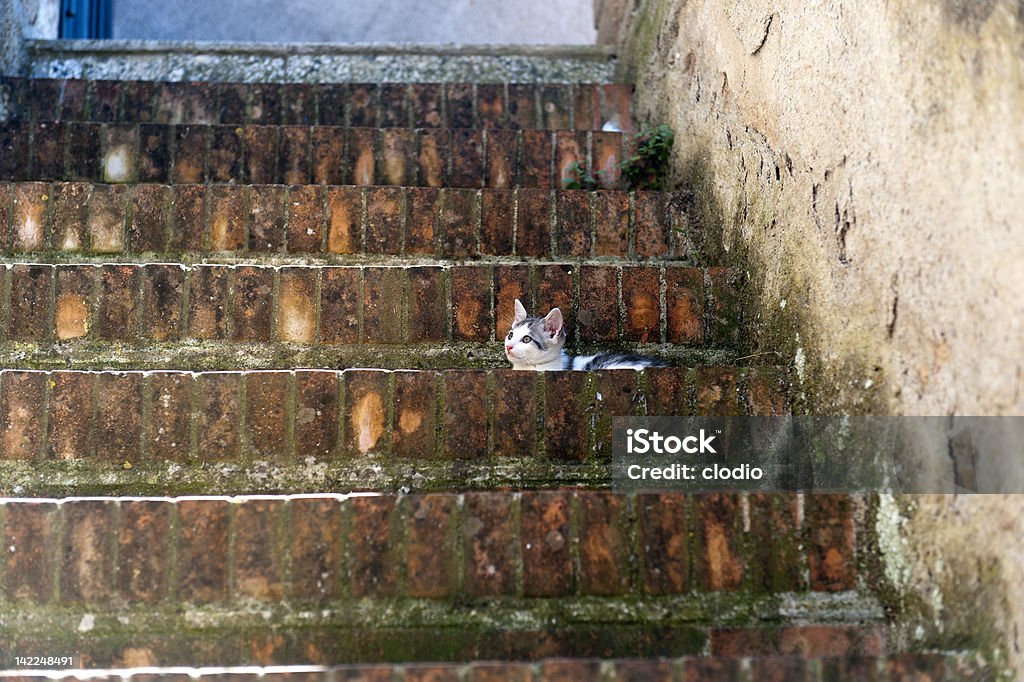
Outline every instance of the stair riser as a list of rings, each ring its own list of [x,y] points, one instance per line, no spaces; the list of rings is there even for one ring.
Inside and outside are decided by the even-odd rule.
[[[622,131],[631,132],[631,86],[620,84],[457,84],[423,83],[401,84],[272,84],[80,80],[4,78],[0,80],[0,92],[7,97],[8,120],[37,122],[58,121],[88,121],[114,123],[313,125],[369,127],[539,129],[600,130],[605,123],[614,120]]]
[[[34,252],[123,254],[132,253],[256,256],[283,254],[343,256],[401,255],[412,258],[522,257],[537,258],[665,259],[692,260],[698,256],[697,236],[687,229],[683,196],[654,192],[594,192],[529,188],[517,190],[335,186],[135,185],[114,186],[84,183],[28,183],[0,184],[0,251],[12,254]]]
[[[516,187],[562,188],[576,177],[573,164],[608,172],[600,177],[603,189],[619,189],[620,182],[619,161],[632,155],[633,137],[614,132],[352,128],[321,126],[261,126],[68,123],[0,123],[0,180],[59,180],[124,183],[129,182],[165,183],[238,182],[253,184],[341,184],[511,188]]]
[[[400,371],[372,370],[311,370],[195,373],[185,372],[105,372],[4,370],[0,375],[0,442],[5,459],[37,462],[45,468],[59,462],[103,462],[103,466],[121,468],[119,480],[131,481],[124,464],[154,467],[168,461],[198,467],[216,462],[246,464],[263,461],[302,472],[308,461],[344,464],[370,454],[386,457],[381,463],[474,461],[483,458],[509,458],[533,462],[608,463],[611,453],[612,415],[764,415],[785,413],[788,376],[781,368],[723,368],[624,370],[600,372],[533,373],[508,370]],[[75,479],[75,467],[66,470],[68,482]],[[275,489],[273,479],[259,489]],[[241,477],[238,486],[254,485]],[[221,480],[220,489],[232,485]]]
[[[742,308],[742,288],[737,271],[719,268],[704,269],[670,266],[620,266],[591,264],[409,266],[405,267],[206,265],[183,266],[171,264],[41,265],[19,264],[6,266],[3,293],[10,306],[0,311],[3,341],[40,343],[104,341],[134,345],[183,340],[224,340],[238,342],[286,342],[298,344],[392,344],[502,341],[511,326],[515,299],[520,299],[537,315],[557,305],[563,310],[569,343],[706,344],[717,347],[738,346]]]

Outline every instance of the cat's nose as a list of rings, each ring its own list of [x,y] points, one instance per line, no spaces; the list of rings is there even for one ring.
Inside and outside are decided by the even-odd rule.
[[[505,347],[506,352],[508,352],[512,350],[512,346],[506,344]]]

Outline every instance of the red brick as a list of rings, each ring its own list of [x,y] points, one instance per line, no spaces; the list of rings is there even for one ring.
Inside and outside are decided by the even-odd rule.
[[[461,189],[443,189],[441,197],[440,223],[442,235],[442,251],[445,256],[451,258],[459,258],[479,255],[479,212],[480,208],[476,191]]]
[[[189,297],[188,324],[188,337],[198,339],[226,339],[226,316],[229,280],[231,271],[227,266],[196,265],[191,268],[188,275]]]
[[[337,376],[334,371],[310,370],[295,370],[296,398],[294,435],[297,458],[304,461],[308,456],[320,461],[329,459],[334,455],[338,434],[338,399]]]
[[[203,461],[233,461],[238,457],[240,446],[239,438],[241,405],[240,400],[240,372],[208,372],[196,376],[199,414],[198,428],[198,453]]]
[[[566,492],[528,492],[523,493],[521,501],[521,545],[523,568],[524,595],[528,597],[550,597],[570,594],[573,588],[574,575],[570,550],[571,541],[570,514],[570,495]]]
[[[543,127],[549,130],[558,130],[570,128],[570,116],[571,100],[568,88],[561,85],[547,85],[540,87],[540,98],[543,121]]]
[[[422,186],[435,187],[447,186],[449,153],[449,130],[424,130],[419,132],[418,177],[418,184]]]
[[[435,266],[423,266],[408,268],[409,288],[409,304],[408,341],[412,343],[435,342],[445,341],[448,337],[447,328],[443,269]]]
[[[171,157],[170,142],[172,130],[163,125],[153,124],[141,124],[139,128],[139,156],[137,164],[138,177],[140,182],[167,182],[171,175]]]
[[[453,494],[427,494],[407,497],[407,524],[408,532],[406,554],[406,572],[408,577],[407,596],[415,598],[444,599],[454,592],[457,567],[453,565],[453,559],[456,555],[456,544],[457,538],[453,521],[456,513],[458,499]]]
[[[280,85],[269,83],[267,84],[252,84],[251,89],[251,97],[250,118],[252,122],[267,126],[280,124],[282,119],[281,105],[282,101],[280,90]]]
[[[635,416],[643,403],[637,387],[637,373],[633,370],[626,369],[622,370],[604,370],[597,375],[597,391],[594,420],[595,453],[598,458],[604,460],[611,457],[612,433],[613,416]]]
[[[590,193],[582,190],[565,190],[557,193],[556,228],[557,255],[564,256],[589,257],[591,253]]]
[[[580,589],[583,594],[605,596],[620,595],[628,592],[630,585],[630,554],[627,524],[628,511],[625,497],[606,492],[579,491],[576,495],[578,507],[580,570]]]
[[[531,372],[521,372],[513,370],[495,370],[495,396],[494,453],[495,457],[508,456],[520,456],[535,452],[536,436],[537,401],[536,394],[536,374]]]
[[[745,370],[743,381],[745,388],[747,410],[748,414],[759,416],[786,414],[788,409],[787,400],[789,381],[786,369],[781,367],[753,367]]]
[[[192,81],[189,85],[185,101],[186,120],[193,123],[212,124],[217,123],[218,115],[216,100],[216,94],[212,83]]]
[[[387,423],[390,400],[388,385],[388,373],[378,370],[346,370],[343,374],[346,407],[345,422],[345,452],[364,454],[371,451],[388,449]]]
[[[89,200],[89,228],[92,251],[107,253],[123,252],[125,244],[125,228],[127,197],[126,186],[94,185]]]
[[[478,597],[508,595],[515,595],[515,532],[514,521],[515,499],[511,493],[481,493],[465,493],[464,502],[463,538],[465,543],[465,589],[471,595]]]
[[[767,592],[781,592],[806,590],[804,578],[805,568],[800,549],[802,541],[798,520],[797,497],[792,495],[749,494],[748,499],[749,511],[751,559],[750,570],[753,585],[756,590]]]
[[[177,565],[178,589],[177,597],[184,602],[203,603],[222,601],[226,598],[228,585],[228,555],[229,501],[213,499],[198,499],[177,501],[177,518],[178,536],[176,560]]]
[[[138,266],[105,264],[100,268],[100,292],[97,328],[99,338],[106,340],[128,341],[136,338],[136,318],[139,308],[136,295]]]
[[[438,128],[445,127],[445,122],[442,117],[442,84],[418,83],[411,86],[412,117],[412,124],[414,128]]]
[[[642,191],[635,194],[636,217],[635,222],[635,251],[637,256],[641,258],[658,257],[663,258],[671,256],[671,229],[667,214],[666,193]]]
[[[889,680],[893,681],[922,682],[938,682],[942,680],[959,679],[968,679],[969,673],[965,670],[961,678],[951,664],[947,671],[946,659],[942,654],[920,653],[905,653],[888,657],[885,661],[885,667]]]
[[[64,155],[66,126],[59,122],[35,123],[34,130],[34,156],[32,170],[32,179],[45,180],[59,180],[65,178],[65,160]]]
[[[859,656],[834,659],[826,659],[821,661],[821,679],[826,682],[834,682],[840,680],[857,680],[865,682],[878,682],[883,679],[880,669],[880,659]],[[949,677],[936,679],[960,679],[955,675]],[[971,679],[968,675],[964,679]]]
[[[696,388],[695,396],[696,400],[695,406],[698,414],[709,416],[738,416],[741,412],[738,403],[738,394],[734,368],[702,367],[697,369],[697,374],[694,384]]]
[[[404,678],[405,682],[460,682],[459,667],[454,664],[433,664],[411,663],[403,666]]]
[[[564,130],[560,130],[555,133],[555,171],[557,179],[557,187],[563,188],[572,182],[579,180],[577,168],[582,167],[592,170],[587,161],[587,153],[586,134]]]
[[[304,184],[310,182],[310,132],[308,127],[286,126],[280,129],[279,137],[277,175],[277,182],[285,184]]]
[[[93,123],[68,123],[67,132],[69,140],[68,161],[68,172],[67,179],[75,181],[85,181],[94,182],[100,179],[100,125]]]
[[[248,103],[250,96],[250,85],[245,83],[213,83],[213,89],[216,94],[219,112],[218,123],[227,124],[242,124],[248,121]]]
[[[438,219],[440,190],[431,187],[427,188],[414,187],[406,189],[406,230],[404,248],[405,254],[436,254],[438,250]]]
[[[703,656],[696,656],[683,659],[683,682],[701,682],[705,680],[720,680],[737,681],[743,679],[741,671],[742,659],[736,658],[715,658]]]
[[[616,678],[616,682],[672,682],[674,678],[670,661],[662,660],[627,660],[615,662]]]
[[[485,457],[487,453],[488,439],[488,422],[487,375],[484,371],[468,370],[444,373],[444,382],[446,395],[445,408],[445,435],[446,457],[454,459],[468,459]]]
[[[699,269],[691,268],[670,267],[665,269],[666,288],[665,299],[667,323],[667,342],[674,344],[702,343],[704,336],[703,311],[703,275]]]
[[[403,189],[398,187],[375,187],[368,190],[367,199],[366,249],[367,253],[397,254],[401,252],[403,221]]]
[[[391,128],[404,128],[409,126],[408,97],[408,86],[400,83],[383,83],[378,86],[378,95],[380,99],[380,106],[378,110],[379,120],[376,125],[380,127]]]
[[[813,494],[805,496],[806,524],[809,531],[808,554],[811,589],[815,591],[838,591],[856,588],[857,582],[856,557],[856,537],[852,516],[853,499],[849,496],[837,494]]]
[[[288,250],[293,253],[315,253],[321,251],[324,217],[324,207],[321,187],[312,185],[302,185],[289,188],[288,213]]]
[[[660,325],[661,315],[660,292],[660,278],[659,269],[655,267],[630,267],[622,269],[622,293],[625,312],[624,335],[625,339],[642,343],[657,343],[661,342]]]
[[[592,341],[600,340],[607,341],[618,339],[618,298],[617,269],[609,266],[582,266],[580,270],[580,294],[578,328],[581,339]]]
[[[257,187],[250,186],[241,188],[248,214],[248,250],[255,252],[281,252],[285,251],[286,191],[284,186],[264,185]]]
[[[175,158],[172,177],[174,184],[193,183],[202,183],[205,179],[205,163],[207,140],[210,130],[209,126],[198,125],[178,126],[175,132]]]
[[[54,267],[47,265],[30,265],[16,264],[11,269],[11,297],[9,327],[9,336],[10,340],[45,341],[50,335],[52,310],[50,300],[54,277]]]
[[[361,313],[361,272],[358,268],[338,267],[325,267],[322,271],[320,340],[326,343],[354,343],[359,342]]]
[[[167,239],[166,228],[171,195],[169,187],[157,185],[138,185],[131,190],[130,213],[131,217],[128,226],[130,249],[135,252],[164,252]]]
[[[525,663],[474,662],[470,669],[472,675],[470,679],[474,682],[529,682],[533,679],[530,664]]]
[[[689,591],[689,558],[686,496],[679,494],[643,494],[637,496],[637,510],[640,538],[640,546],[643,550],[641,574],[644,593],[652,595],[682,594]]]
[[[282,115],[281,123],[287,125],[297,125],[306,126],[316,124],[316,108],[315,93],[312,85],[303,83],[287,83],[282,86],[281,93]]]
[[[233,320],[234,326],[233,339],[237,341],[268,341],[271,337],[271,318],[273,305],[274,273],[273,268],[253,266],[238,266],[235,270],[235,292],[233,304]]]
[[[59,544],[56,530],[58,510],[57,504],[46,502],[25,502],[9,501],[3,504],[4,523],[4,565],[3,570],[4,592],[8,600],[38,604],[50,603],[54,595],[54,570],[55,554]]]
[[[601,121],[601,125],[594,125],[599,129],[604,122],[615,122],[621,130],[627,133],[634,132],[631,106],[632,86],[628,84],[602,84],[595,87],[595,115]]]
[[[312,183],[326,185],[341,185],[344,181],[345,133],[345,128],[319,126],[313,129],[311,136],[311,143]],[[321,109],[321,117],[325,113]]]
[[[115,183],[132,182],[138,181],[137,162],[137,150],[139,142],[138,132],[135,126],[130,124],[104,126],[101,131],[101,147],[102,181]],[[63,158],[59,165],[63,170]],[[61,148],[61,157],[63,152]]]
[[[341,507],[335,498],[294,498],[289,502],[291,509],[291,595],[294,599],[320,601],[336,598],[340,589],[343,543],[339,541],[342,536]]]
[[[395,385],[394,408],[394,426],[392,448],[396,455],[405,458],[431,458],[435,456],[436,410],[437,376],[434,372],[418,371],[401,371],[394,374]]]
[[[183,461],[187,459],[190,451],[190,428],[193,420],[191,403],[193,388],[193,379],[191,373],[181,372],[153,372],[148,377],[150,402],[148,411],[147,428],[144,439],[144,451],[155,461]]]
[[[540,662],[540,679],[544,682],[577,682],[581,680],[596,680],[601,679],[600,675],[601,661],[597,660],[577,659],[548,659]]]
[[[473,104],[474,98],[472,85],[467,83],[454,83],[446,85],[446,97],[450,128],[475,128],[477,123],[473,115]]]
[[[142,304],[141,308],[142,326],[142,337],[159,341],[175,340],[180,339],[185,273],[178,265],[148,264],[141,267],[142,289]]]
[[[392,267],[366,267],[364,271],[363,340],[368,343],[399,343],[401,339],[401,326],[402,308],[405,273],[402,268]]]
[[[538,309],[532,312],[537,315],[546,315],[551,309],[558,307],[562,313],[564,322],[563,327],[567,334],[568,341],[572,342],[576,338],[575,329],[576,320],[573,310],[574,289],[573,280],[574,265],[539,265],[535,267],[537,278],[537,295]]]
[[[241,179],[241,174],[243,153],[244,133],[243,129],[229,126],[219,126],[212,128],[210,152],[209,171],[210,179],[214,182],[233,182]]]
[[[233,596],[237,599],[251,599],[263,601],[280,601],[284,595],[284,573],[283,558],[285,554],[284,501],[280,499],[251,499],[235,506],[234,533],[234,565]]]
[[[350,530],[347,538],[351,564],[350,584],[352,597],[377,596],[395,596],[397,587],[395,539],[392,535],[398,532],[394,496],[356,496],[348,499],[345,504],[350,514]]]
[[[502,341],[510,329],[514,318],[514,300],[520,299],[529,312],[531,304],[531,289],[528,268],[525,266],[502,265],[494,267],[494,300],[496,324],[495,341]]]
[[[328,236],[327,241],[327,249],[329,253],[342,254],[357,253],[361,251],[361,205],[362,201],[360,187],[328,187],[326,191]]]
[[[546,452],[549,459],[565,461],[582,460],[586,458],[589,452],[589,427],[593,413],[593,391],[589,385],[587,372],[560,372],[545,375],[546,407],[546,417],[544,421]]]
[[[185,120],[185,107],[187,92],[187,82],[157,82],[155,86],[155,107],[154,120],[160,123],[180,123]]]
[[[0,390],[0,459],[35,459],[39,457],[42,444],[42,415],[45,403],[45,386],[49,376],[45,373],[36,371],[4,370],[0,376],[2,380],[2,390]]]
[[[277,159],[277,129],[269,126],[247,126],[245,130],[245,181],[251,184],[269,184],[275,182]]]
[[[535,96],[535,87],[530,84],[510,84],[508,86],[508,93],[509,127],[513,129],[532,129],[537,128]]]
[[[61,549],[60,590],[62,602],[66,604],[104,604],[112,594],[113,556],[114,501],[108,500],[78,500],[63,505],[63,540]]]
[[[696,496],[698,520],[698,554],[696,558],[696,569],[698,585],[704,591],[735,591],[741,587],[745,574],[743,558],[740,553],[739,532],[742,514],[737,496],[732,494],[705,494]]]
[[[0,178],[7,180],[23,180],[28,178],[30,174],[29,142],[30,138],[30,132],[28,123],[13,122],[0,123]]]
[[[62,341],[87,337],[90,326],[90,312],[92,308],[92,295],[97,275],[98,267],[89,265],[75,266],[69,265],[56,269],[55,322],[54,329],[57,340]]]
[[[170,232],[167,248],[171,251],[191,251],[196,252],[205,250],[205,219],[206,187],[199,185],[173,186],[170,210]]]
[[[210,250],[223,252],[243,250],[245,246],[245,212],[241,188],[236,186],[214,185],[210,188],[209,200],[210,204]]]
[[[595,254],[599,256],[624,257],[628,256],[628,241],[629,202],[627,194],[620,192],[599,191],[594,195],[595,213]]]
[[[353,128],[348,131],[348,165],[350,172],[349,182],[355,185],[366,186],[376,184],[375,150],[377,135],[377,130],[366,128]]]
[[[345,103],[348,109],[348,115],[347,124],[354,127],[372,127],[376,125],[376,112],[377,108],[376,86],[372,84],[350,84]]]
[[[464,188],[480,188],[483,184],[484,169],[483,162],[483,146],[482,133],[478,130],[467,130],[457,129],[451,131],[451,175],[448,186]]]
[[[622,160],[621,146],[622,136],[616,133],[605,133],[597,131],[592,134],[592,161],[590,167],[601,189],[612,190],[621,189],[621,169],[620,164]]]
[[[246,420],[248,445],[253,456],[275,462],[288,461],[290,454],[287,449],[287,406],[289,399],[290,372],[282,371],[260,371],[246,374],[246,397],[247,407]]]
[[[596,97],[594,84],[577,83],[573,87],[573,126],[575,130],[594,130],[599,131],[603,126],[604,121],[596,121],[594,101]]]
[[[122,500],[120,504],[120,519],[116,534],[117,554],[116,586],[121,597],[129,602],[153,604],[161,600],[166,593],[168,576],[170,523],[171,502],[163,500]]]
[[[94,414],[93,386],[95,374],[75,371],[71,372],[56,371],[50,374],[49,427],[48,441],[50,457],[63,460],[79,459],[90,457],[93,452],[91,430]]]
[[[513,255],[513,247],[515,231],[515,193],[511,190],[489,190],[483,192],[481,210],[481,251],[482,255],[509,256]]]
[[[452,296],[453,338],[457,340],[478,341],[487,341],[490,336],[491,320],[490,300],[491,274],[490,268],[477,266],[454,266],[450,270]]]
[[[11,246],[14,251],[37,251],[42,249],[44,242],[47,209],[49,200],[49,186],[44,183],[22,183],[14,185],[13,192]]]
[[[711,654],[717,656],[798,656],[806,659],[832,657],[879,656],[885,654],[885,639],[883,633],[876,628],[833,626],[792,626],[776,629],[745,629],[733,628],[713,629],[710,634]]]
[[[546,189],[524,188],[519,190],[516,247],[516,254],[522,256],[547,257],[551,255],[552,212],[552,193]]]
[[[502,128],[506,127],[505,96],[505,86],[501,84],[478,84],[477,89],[477,107],[479,118],[479,126],[486,129]]]
[[[510,189],[516,186],[517,175],[516,170],[517,152],[519,137],[518,131],[508,130],[489,130],[487,134],[487,171],[486,186],[490,188]]]
[[[96,394],[96,422],[95,433],[97,458],[119,464],[138,460],[139,456],[142,425],[142,374],[137,372],[101,372],[97,375]]]
[[[296,343],[313,343],[316,338],[316,311],[318,270],[306,267],[287,267],[280,270],[281,281],[277,328],[275,338],[278,340]]]
[[[381,170],[383,175],[379,180],[380,184],[403,186],[411,183],[415,170],[415,159],[416,137],[414,131],[401,129],[384,129],[381,134],[382,138],[381,157],[382,166]]]

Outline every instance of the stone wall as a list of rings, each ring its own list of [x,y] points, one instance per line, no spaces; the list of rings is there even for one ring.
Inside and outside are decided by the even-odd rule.
[[[638,116],[652,123],[669,122],[676,131],[675,178],[691,191],[698,220],[719,233],[718,247],[751,271],[760,299],[759,341],[764,351],[788,351],[802,382],[809,412],[865,411],[901,414],[1024,414],[1024,297],[1024,115],[1024,6],[1015,0],[808,3],[797,0],[636,0],[621,17],[597,17],[604,36],[618,24],[622,75],[636,79]],[[994,646],[1010,651],[1017,671],[1024,671],[1018,632],[1024,610],[1009,592],[1021,574],[1019,527],[1024,507],[1018,498],[935,497],[896,504],[891,531],[902,551],[885,553],[907,614],[922,616],[906,632],[922,646],[976,643],[991,632]],[[603,2],[612,11],[624,3]]]

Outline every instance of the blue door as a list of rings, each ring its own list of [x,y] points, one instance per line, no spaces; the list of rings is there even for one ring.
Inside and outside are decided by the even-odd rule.
[[[112,0],[61,0],[60,39],[98,39],[111,37]]]

